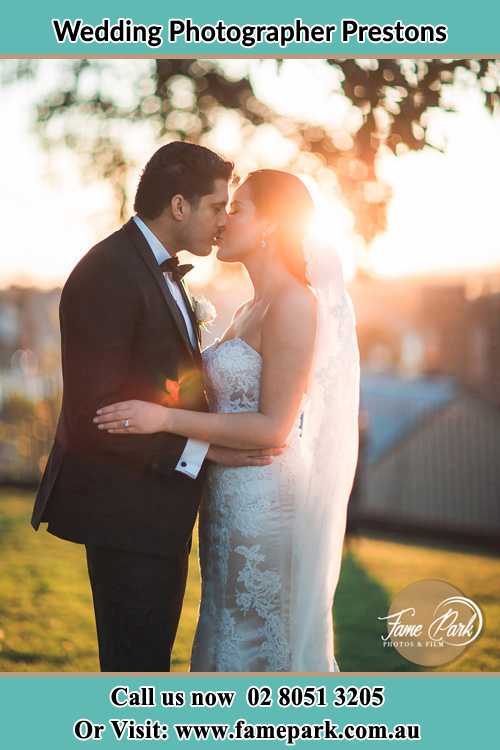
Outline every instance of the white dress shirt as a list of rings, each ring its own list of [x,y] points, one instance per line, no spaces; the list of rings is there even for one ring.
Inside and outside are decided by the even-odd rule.
[[[176,470],[181,472],[194,479],[197,477],[209,448],[209,443],[189,438],[183,452],[176,466]],[[197,338],[179,286],[172,278],[171,274],[167,272],[163,274],[167,285],[184,319],[190,340],[194,349],[197,345]],[[143,234],[159,264],[172,256],[156,236],[137,214],[133,219]]]

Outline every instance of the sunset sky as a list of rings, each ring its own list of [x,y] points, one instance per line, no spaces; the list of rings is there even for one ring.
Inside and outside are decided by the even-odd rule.
[[[388,230],[371,245],[371,263],[376,274],[391,275],[500,266],[500,241],[498,231],[498,182],[500,171],[500,117],[492,118],[483,107],[480,95],[460,86],[450,94],[459,106],[459,114],[435,112],[431,119],[433,141],[446,144],[445,155],[430,149],[398,157],[388,156],[380,159],[380,174],[391,186],[394,194],[388,209]],[[82,184],[77,157],[62,150],[51,157],[51,178],[47,173],[48,159],[29,130],[32,105],[39,93],[49,86],[59,61],[46,61],[40,81],[2,90],[0,197],[2,228],[0,259],[0,286],[19,284],[60,285],[83,253],[97,240],[116,227],[109,188],[104,183]],[[234,61],[226,61],[229,73],[249,68],[257,94],[284,115],[297,115],[339,127],[351,116],[348,103],[340,93],[325,97],[325,91],[332,88],[332,70],[318,60],[288,60],[278,75],[274,62]],[[206,143],[236,160],[240,173],[259,166],[284,167],[295,147],[274,131],[263,127],[244,148],[240,124],[234,112],[221,115]],[[331,184],[314,185],[309,182],[318,205],[318,227],[333,236],[348,277],[352,274],[356,254],[363,245],[353,233],[353,218]],[[127,146],[138,165],[145,162],[157,145],[143,131],[131,133]],[[146,65],[147,61],[115,61],[113,65],[124,99],[127,95],[127,65]],[[208,276],[213,262],[196,260],[199,282]]]

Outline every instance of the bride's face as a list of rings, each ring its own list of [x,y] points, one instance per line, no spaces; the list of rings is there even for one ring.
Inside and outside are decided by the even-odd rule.
[[[234,193],[231,200],[227,222],[221,237],[217,243],[217,258],[222,261],[229,262],[242,262],[251,254],[258,251],[269,221],[257,217],[255,206],[252,199],[251,191],[247,183],[243,183]]]

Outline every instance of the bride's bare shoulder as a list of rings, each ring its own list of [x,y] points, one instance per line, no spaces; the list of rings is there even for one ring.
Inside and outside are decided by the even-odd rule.
[[[283,335],[292,335],[295,339],[300,338],[306,341],[314,337],[316,326],[317,300],[313,291],[308,287],[294,283],[282,287],[276,294],[270,306],[266,320],[269,332],[275,335],[279,332]]]
[[[285,316],[293,316],[294,320],[302,320],[314,322],[316,315],[316,308],[317,302],[316,295],[310,287],[302,285],[298,283],[294,283],[286,285],[279,289],[274,298],[271,307],[273,311],[278,317]]]

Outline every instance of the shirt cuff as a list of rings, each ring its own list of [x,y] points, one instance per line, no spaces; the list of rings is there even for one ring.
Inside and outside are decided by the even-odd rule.
[[[202,441],[192,439],[188,439],[182,454],[175,468],[175,470],[185,474],[191,478],[196,479],[198,475],[209,448],[210,444]]]

